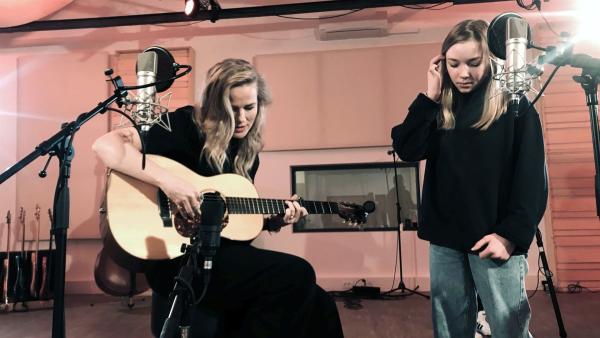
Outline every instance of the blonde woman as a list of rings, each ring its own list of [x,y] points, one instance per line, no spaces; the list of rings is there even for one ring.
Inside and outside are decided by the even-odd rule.
[[[535,109],[528,109],[527,99],[520,101],[518,118],[507,112],[507,96],[500,91],[492,78],[493,66],[486,38],[488,24],[480,20],[465,20],[453,27],[443,42],[440,54],[431,59],[427,75],[428,83],[426,92],[418,95],[410,107],[405,121],[392,129],[393,146],[399,157],[406,161],[427,160],[420,214],[419,237],[430,242],[430,273],[434,337],[473,337],[476,329],[477,304],[476,294],[480,295],[494,338],[521,338],[530,337],[528,326],[531,316],[524,283],[528,269],[526,255],[546,206],[547,196],[543,139],[539,117]]]
[[[219,337],[344,337],[335,303],[316,283],[314,270],[308,262],[296,256],[256,248],[248,243],[223,240],[216,256],[207,294],[200,306],[219,313],[224,324],[219,327]],[[236,173],[253,180],[259,165],[258,154],[263,145],[262,135],[265,118],[265,109],[270,100],[265,82],[250,63],[238,59],[227,59],[215,65],[208,72],[200,108],[184,107],[170,114],[172,133],[156,126],[150,130],[146,146],[146,152],[172,158],[204,177],[224,173]],[[189,217],[197,217],[200,205],[198,192],[191,184],[176,177],[149,160],[145,170],[141,170],[140,139],[133,128],[113,131],[99,138],[92,147],[99,157],[109,167],[159,187],[180,210]],[[147,273],[153,292],[152,332],[158,337],[168,310],[167,295],[172,290],[179,263],[175,260],[155,264]],[[288,202],[285,214],[275,215],[265,220],[265,228],[272,230],[298,221],[308,213],[293,197]],[[200,323],[192,323],[192,336],[198,335]]]

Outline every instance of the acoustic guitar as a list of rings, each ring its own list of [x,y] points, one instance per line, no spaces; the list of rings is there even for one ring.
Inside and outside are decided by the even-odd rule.
[[[182,255],[181,247],[200,225],[188,222],[176,210],[162,191],[152,185],[113,170],[109,175],[107,183],[106,200],[107,226],[102,230],[105,246],[110,246],[112,252],[119,252],[118,261],[137,270],[144,261],[172,259]],[[215,198],[213,194],[218,193],[223,200],[226,210],[221,237],[238,241],[248,241],[258,236],[263,228],[264,214],[283,214],[287,206],[284,199],[261,199],[251,181],[239,175],[233,174],[223,174],[210,177],[200,176],[176,161],[157,155],[147,155],[148,158],[171,173],[194,185],[204,198]],[[373,211],[376,205],[371,201],[365,202],[362,206],[350,203],[300,200],[299,203],[306,208],[310,214],[336,214],[352,223],[364,223],[369,212]]]
[[[94,276],[96,284],[104,293],[114,296],[121,297],[128,297],[128,302],[127,304],[130,308],[134,306],[134,296],[144,292],[150,288],[144,274],[139,271],[137,272],[122,266],[113,258],[108,247],[103,247],[97,255],[94,270]],[[101,231],[106,225],[106,203],[104,199],[100,208],[100,227]]]

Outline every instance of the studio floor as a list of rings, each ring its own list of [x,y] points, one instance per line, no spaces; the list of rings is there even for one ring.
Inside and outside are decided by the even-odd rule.
[[[416,295],[412,295],[394,300],[360,300],[359,309],[350,309],[342,299],[337,302],[346,338],[411,338],[432,337],[430,318],[430,305],[428,300]],[[125,337],[132,338],[151,337],[149,326],[150,310],[150,297],[135,297],[135,307],[129,309],[122,299],[101,295],[69,295],[66,299],[66,321],[67,337],[73,338],[112,337]],[[558,300],[568,337],[579,338],[600,338],[600,293],[583,293],[575,294],[558,294]],[[0,314],[0,337],[4,338],[51,337],[52,317],[52,309],[38,309],[22,313],[13,312]],[[559,337],[555,314],[549,295],[539,292],[530,300],[533,313],[531,331],[535,338]]]

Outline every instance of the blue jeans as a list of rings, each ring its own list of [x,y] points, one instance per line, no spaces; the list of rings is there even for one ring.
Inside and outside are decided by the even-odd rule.
[[[430,255],[430,272],[433,326],[435,338],[469,338],[474,336],[476,328],[477,305],[476,292],[480,296],[486,313],[486,317],[489,322],[493,338],[527,338],[532,336],[528,330],[531,313],[526,293],[524,280],[528,270],[527,260],[524,255],[513,256],[505,262],[491,259],[480,259],[478,256],[431,244],[429,249]]]

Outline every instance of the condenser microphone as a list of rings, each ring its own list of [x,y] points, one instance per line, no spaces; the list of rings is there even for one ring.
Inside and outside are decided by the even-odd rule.
[[[156,88],[154,84],[137,90],[136,109],[132,112],[134,121],[141,127],[142,132],[147,132],[154,123],[156,117],[154,113],[156,102]],[[146,51],[138,55],[137,62],[137,86],[143,86],[155,83],[157,78],[157,54],[152,51]]]
[[[527,49],[529,44],[528,33],[528,25],[526,21],[521,18],[516,18],[512,17],[507,20],[506,58],[505,68],[506,78],[506,87],[509,95],[508,110],[518,116],[519,104],[521,97],[531,89],[531,77],[528,71],[526,57]]]
[[[171,131],[170,122],[167,115],[163,117],[168,111],[168,104],[172,95],[170,92],[160,98],[157,94],[165,91],[170,88],[175,79],[189,73],[191,66],[183,65],[178,65],[169,51],[159,46],[151,46],[138,55],[136,66],[137,86],[142,88],[137,88],[137,98],[131,101],[133,107],[131,107],[131,116],[135,123],[140,126],[141,133],[147,133],[153,126],[157,124],[168,131]],[[189,70],[178,75],[176,74],[177,70],[184,67]]]
[[[518,116],[519,103],[521,99],[531,88],[532,79],[536,76],[530,73],[531,70],[527,62],[527,49],[529,48],[531,39],[531,31],[527,22],[519,15],[512,13],[503,13],[492,20],[487,33],[489,49],[492,54],[499,59],[505,60],[503,70],[493,78],[499,82],[503,91],[508,94],[508,111]]]

